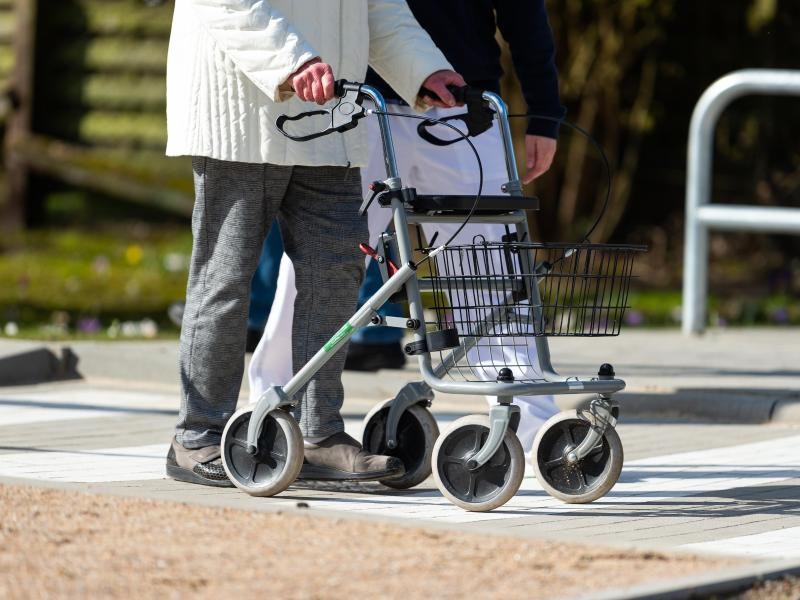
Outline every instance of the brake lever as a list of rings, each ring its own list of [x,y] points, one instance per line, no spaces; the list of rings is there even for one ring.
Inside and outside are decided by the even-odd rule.
[[[349,90],[344,92],[344,80],[340,80],[335,83],[335,93],[340,99],[331,109],[322,109],[301,113],[295,116],[281,115],[276,121],[276,126],[281,134],[294,141],[302,142],[312,140],[336,132],[344,132],[356,127],[359,119],[364,118],[367,114],[366,109],[362,106],[363,96],[359,90]],[[284,124],[288,121],[298,121],[305,118],[320,115],[330,115],[330,125],[321,131],[301,136],[295,136],[288,133],[284,128]]]
[[[464,103],[468,112],[438,119],[445,122],[455,120],[463,121],[467,128],[467,135],[475,137],[491,128],[495,114],[493,110],[488,107],[486,102],[483,98],[483,90],[466,86],[460,86],[448,85],[447,87],[458,103]],[[419,123],[417,130],[420,137],[429,143],[439,146],[446,146],[459,141],[464,138],[459,137],[447,140],[441,139],[431,133],[428,129],[436,125],[436,121],[426,120]],[[423,96],[427,96],[436,100],[440,100],[439,96],[430,90],[423,87],[419,93]]]
[[[467,91],[470,90],[469,86],[458,86],[451,84],[446,86],[448,90],[453,96],[457,104],[462,104],[466,102]],[[441,101],[439,95],[426,87],[422,87],[420,91],[420,96],[428,97],[434,100]]]

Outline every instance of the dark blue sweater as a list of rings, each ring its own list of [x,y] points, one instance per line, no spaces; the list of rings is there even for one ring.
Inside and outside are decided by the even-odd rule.
[[[565,113],[559,98],[557,72],[554,61],[554,42],[543,0],[407,0],[413,14],[453,66],[471,86],[499,92],[499,80],[503,73],[500,61],[500,49],[494,37],[497,28],[509,45],[513,62],[529,112],[559,118]],[[557,137],[558,127],[556,123],[532,119],[528,127],[529,134]],[[399,99],[398,95],[371,69],[366,82],[381,90],[387,98]]]

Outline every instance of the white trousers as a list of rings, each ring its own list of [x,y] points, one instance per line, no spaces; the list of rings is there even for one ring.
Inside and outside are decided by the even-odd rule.
[[[404,184],[413,187],[421,194],[450,194],[473,195],[477,193],[479,181],[477,161],[468,144],[462,141],[442,148],[421,140],[417,132],[418,119],[390,117],[399,173]],[[294,271],[291,262],[285,254],[281,262],[276,294],[263,336],[252,357],[248,374],[250,386],[251,401],[255,402],[265,390],[274,385],[284,385],[292,377],[291,350],[291,335],[295,296]],[[508,180],[499,129],[496,125],[492,129],[471,140],[480,155],[484,174],[483,193],[489,195],[501,194],[500,186]],[[534,436],[542,423],[558,411],[552,396],[519,396],[513,400],[521,409],[521,419],[517,434],[526,453],[530,453]],[[495,368],[488,364],[485,356],[470,356],[470,364],[482,366],[475,373],[487,381],[494,381],[500,368],[508,364],[539,364],[533,338],[515,338],[515,343],[503,349]],[[373,181],[386,179],[377,118],[367,118],[371,151],[370,164],[361,172],[365,195],[371,192],[366,187]],[[477,235],[488,241],[499,241],[506,232],[505,227],[499,224],[469,223],[456,238],[454,244],[471,244]],[[391,219],[391,211],[374,203],[368,212],[370,243],[373,247]],[[460,223],[430,223],[422,225],[428,241],[438,232],[437,243],[444,243],[457,229]],[[464,112],[463,108],[435,109],[425,115],[437,118]],[[453,137],[453,132],[444,126],[432,130],[439,138]],[[529,368],[524,372],[514,372],[517,378],[535,378],[537,374]],[[390,106],[390,112],[417,114],[408,107]],[[490,405],[496,402],[496,397],[486,397]],[[454,121],[455,126],[464,126],[460,121]],[[482,352],[479,347],[471,352]]]

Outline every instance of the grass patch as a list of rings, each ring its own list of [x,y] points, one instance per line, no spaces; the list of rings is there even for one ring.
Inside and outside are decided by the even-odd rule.
[[[161,228],[143,224],[124,227],[106,227],[101,230],[81,229],[28,231],[0,241],[0,323],[14,322],[26,334],[44,325],[52,327],[50,332],[79,330],[88,335],[117,322],[150,319],[161,327],[169,323],[166,310],[171,303],[184,298],[191,250],[191,233],[188,227]]]
[[[121,225],[88,225],[35,230],[0,239],[0,336],[45,339],[174,338],[179,330],[168,318],[167,307],[184,298],[191,250],[191,233],[188,224],[155,224],[138,221]],[[791,293],[769,293],[744,295],[732,289],[709,298],[708,321],[711,326],[800,325],[800,298]],[[631,308],[626,312],[626,327],[674,327],[680,323],[682,297],[679,289],[639,289],[631,292],[628,302]]]
[[[735,294],[731,291],[731,295],[709,295],[707,310],[707,321],[710,326],[800,325],[800,299],[788,294],[752,295]],[[637,290],[630,293],[628,303],[631,308],[626,312],[625,321],[628,326],[677,326],[681,321],[682,293],[678,290]]]

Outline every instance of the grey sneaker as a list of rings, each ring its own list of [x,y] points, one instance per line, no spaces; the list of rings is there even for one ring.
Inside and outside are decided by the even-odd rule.
[[[216,487],[233,487],[233,483],[229,479],[224,470],[219,446],[212,446],[196,449],[189,449],[185,448],[173,438],[166,460],[166,473],[170,478],[180,481]]]
[[[298,479],[309,480],[368,481],[389,479],[402,476],[406,470],[400,458],[370,454],[362,449],[358,442],[343,431],[331,436],[318,444],[306,445],[304,452],[305,459]]]

